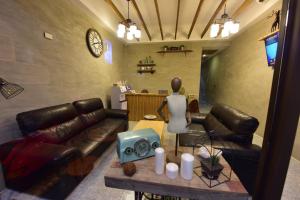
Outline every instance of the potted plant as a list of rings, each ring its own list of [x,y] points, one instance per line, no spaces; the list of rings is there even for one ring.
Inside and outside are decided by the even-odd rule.
[[[200,154],[201,160],[200,158],[202,172],[203,176],[211,180],[217,180],[224,167],[219,162],[222,152],[220,149],[216,154],[212,149],[210,152],[206,146],[204,146],[200,148]]]

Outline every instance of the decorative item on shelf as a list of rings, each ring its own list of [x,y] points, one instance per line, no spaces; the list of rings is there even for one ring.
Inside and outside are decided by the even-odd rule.
[[[134,175],[135,174],[137,170],[136,169],[136,165],[132,162],[127,162],[129,163],[125,163],[123,166],[123,171],[125,175],[130,177]]]
[[[171,48],[170,46],[170,50],[173,51],[178,51],[179,49],[179,47],[172,46]]]
[[[14,97],[21,93],[24,89],[24,88],[17,84],[8,82],[2,78],[0,78],[0,91],[3,96],[7,99],[13,98]]]
[[[156,66],[151,56],[147,56],[145,59],[138,61],[140,62],[136,65],[139,67],[137,71],[137,72],[141,74],[144,73],[150,73],[152,74],[156,71],[152,68],[154,68],[154,66]]]
[[[131,0],[127,0],[128,8],[128,18],[123,21],[119,23],[117,32],[117,36],[120,38],[124,38],[126,33],[126,36],[127,40],[133,40],[134,38],[139,39],[141,38],[141,30],[137,28],[136,23],[135,23],[130,19],[129,14],[129,1]]]
[[[221,37],[223,38],[227,37],[231,34],[234,34],[238,32],[239,30],[240,25],[239,22],[233,20],[226,12],[226,5],[225,3],[224,12],[220,19],[216,19],[214,23],[211,25],[210,36],[212,38],[216,38],[221,32]]]
[[[273,24],[272,22],[271,32],[273,32],[277,30],[279,30],[280,20],[280,10],[275,11],[274,9],[271,16],[268,16],[268,18],[270,18],[274,16],[275,14],[275,18]]]
[[[160,53],[164,55],[166,53],[184,53],[185,55],[190,52],[193,52],[193,50],[191,50],[185,49],[185,46],[183,45],[179,45],[181,46],[171,46],[173,47],[163,46],[162,48],[163,50],[161,51],[157,51],[157,53]]]

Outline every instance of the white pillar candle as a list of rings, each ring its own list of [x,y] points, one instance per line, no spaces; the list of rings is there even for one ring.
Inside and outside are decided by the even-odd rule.
[[[178,165],[174,163],[168,163],[166,166],[166,173],[167,177],[171,179],[175,179],[177,177],[178,173]]]
[[[181,160],[181,166],[180,171],[181,177],[187,180],[191,180],[193,175],[193,168],[194,156],[188,153],[184,153],[183,155],[182,153]]]
[[[160,147],[155,149],[155,172],[160,175],[164,173],[165,157],[165,152],[163,148]]]

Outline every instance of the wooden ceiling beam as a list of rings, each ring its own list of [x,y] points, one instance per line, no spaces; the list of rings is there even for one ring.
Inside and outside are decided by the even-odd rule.
[[[142,23],[148,37],[150,41],[152,40],[151,36],[149,32],[146,24],[139,9],[137,4],[135,0],[131,0],[131,2],[132,2],[135,9]]]
[[[113,0],[105,0],[105,2],[109,4],[120,19],[123,21],[125,20],[125,18],[116,6],[112,1]]]
[[[191,35],[194,28],[196,22],[198,18],[201,8],[203,4],[204,0],[200,0],[198,6],[198,7],[194,16],[191,27],[190,28],[188,35],[188,39],[189,39]]]
[[[238,9],[232,14],[232,18],[234,19],[236,18],[243,12],[248,8],[253,1],[254,0],[244,0],[244,1]]]
[[[201,35],[201,38],[203,38],[206,33],[211,25],[214,21],[216,17],[226,2],[226,0],[222,0],[221,2],[213,14],[206,26],[203,31]]]
[[[176,21],[175,32],[175,41],[177,37],[178,24],[179,18],[180,4],[181,0],[178,0],[177,7]]]
[[[162,40],[164,40],[163,30],[162,27],[160,15],[158,4],[157,0],[154,0],[156,10],[159,26]]]

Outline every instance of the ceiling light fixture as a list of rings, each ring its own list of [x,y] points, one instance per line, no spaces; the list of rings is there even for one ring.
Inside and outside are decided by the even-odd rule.
[[[211,25],[210,36],[212,38],[216,38],[221,32],[221,37],[224,38],[228,37],[230,34],[234,34],[238,32],[239,30],[239,26],[240,26],[239,22],[233,20],[226,12],[226,5],[225,3],[224,12],[220,19],[216,19],[214,23]]]
[[[125,38],[126,35],[127,40],[133,40],[134,38],[139,39],[141,38],[141,30],[138,29],[136,25],[129,17],[129,1],[131,0],[127,0],[128,6],[128,18],[123,21],[119,23],[117,32],[117,36],[120,38]]]

